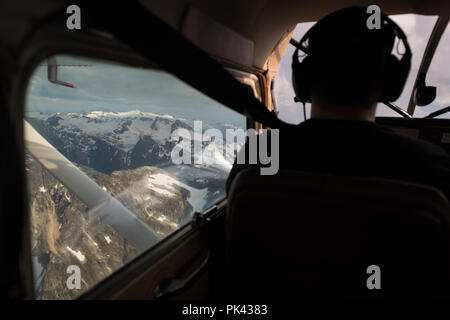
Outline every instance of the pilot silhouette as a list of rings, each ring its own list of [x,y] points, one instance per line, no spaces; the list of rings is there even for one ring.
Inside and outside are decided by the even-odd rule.
[[[379,177],[420,183],[436,187],[450,197],[450,158],[446,151],[438,146],[425,141],[398,134],[393,131],[374,122],[378,101],[395,101],[401,93],[410,68],[411,53],[406,37],[398,26],[383,14],[380,29],[368,29],[367,24],[368,15],[365,7],[350,7],[333,13],[320,20],[306,33],[293,57],[293,84],[297,102],[311,102],[311,117],[292,129],[280,129],[279,162],[280,170],[286,169],[367,177]],[[227,182],[227,192],[236,174],[244,168],[262,165],[246,164],[234,164]],[[404,51],[400,59],[391,54],[397,39],[403,43]],[[307,52],[306,57],[299,61],[298,50]],[[248,142],[244,147],[248,156]]]

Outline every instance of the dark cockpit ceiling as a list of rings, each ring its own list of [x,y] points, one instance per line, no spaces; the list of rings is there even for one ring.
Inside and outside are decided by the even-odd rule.
[[[414,0],[410,1],[391,1],[387,0],[371,1],[332,0],[318,1],[280,0],[250,0],[246,1],[238,0],[213,1],[207,0],[188,1],[184,0],[168,0],[163,2],[150,0],[143,0],[144,5],[175,28],[182,28],[183,17],[189,4],[197,7],[200,11],[235,31],[254,43],[254,52],[252,65],[257,68],[263,68],[267,58],[276,46],[282,35],[292,30],[298,22],[316,21],[325,15],[340,8],[353,5],[369,6],[376,3],[386,14],[401,14],[412,13],[428,15],[440,15],[444,13],[450,13],[450,1],[427,1]]]
[[[189,27],[184,24],[190,8],[194,8],[212,20],[222,25],[250,44],[246,48],[246,56],[251,55],[247,64],[252,67],[263,69],[267,59],[284,35],[289,34],[298,22],[315,21],[327,14],[340,8],[353,5],[370,6],[375,1],[335,0],[311,1],[287,0],[163,0],[141,0],[142,4],[150,11],[154,13],[180,32]],[[0,37],[6,47],[19,45],[32,30],[38,25],[40,20],[71,3],[71,1],[50,0],[34,2],[34,1],[18,0],[5,6],[0,3]],[[413,13],[427,15],[440,15],[450,13],[450,1],[431,0],[427,1],[417,0],[400,1],[390,0],[377,0],[376,4],[387,14],[400,14]],[[223,42],[230,41],[226,37]],[[240,54],[230,56],[241,57]],[[2,25],[9,26],[3,29]],[[12,25],[15,31],[11,32]],[[217,38],[216,43],[221,41]]]

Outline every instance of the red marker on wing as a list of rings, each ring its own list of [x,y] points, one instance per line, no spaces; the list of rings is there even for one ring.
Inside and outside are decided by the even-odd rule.
[[[77,87],[74,84],[59,80],[58,81],[57,72],[58,68],[56,62],[57,61],[53,58],[49,58],[48,61],[48,80],[52,83],[60,85],[69,87],[73,88]]]
[[[73,88],[77,87],[74,84],[58,80],[53,80],[55,81],[50,80],[50,82],[61,85]]]

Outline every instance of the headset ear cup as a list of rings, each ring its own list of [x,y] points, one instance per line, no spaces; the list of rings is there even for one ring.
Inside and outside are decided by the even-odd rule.
[[[297,53],[295,53],[293,58],[292,69],[292,82],[294,91],[296,96],[296,100],[302,102],[311,102],[312,97],[311,70],[311,57],[307,56],[300,63],[297,57]]]
[[[385,73],[384,77],[385,81],[383,85],[382,94],[380,100],[389,102],[396,101],[400,96],[402,92],[408,76],[410,67],[410,61],[399,61],[394,55],[390,55],[388,58],[385,69]]]
[[[383,84],[383,93],[381,99],[383,101],[387,101],[391,102],[396,100],[398,97],[398,72],[399,74],[398,65],[398,61],[396,57],[390,54],[386,62],[385,73],[384,77],[385,80]]]
[[[299,95],[300,91],[298,83],[300,81],[298,80],[301,67],[300,64],[301,64],[298,60],[298,50],[299,49],[295,50],[292,59],[292,84],[295,96],[294,99],[297,102]]]

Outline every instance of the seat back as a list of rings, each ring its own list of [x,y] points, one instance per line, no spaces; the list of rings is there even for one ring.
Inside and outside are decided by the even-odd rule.
[[[448,282],[449,260],[449,205],[445,196],[438,190],[429,186],[385,179],[349,177],[293,171],[281,171],[275,176],[262,176],[258,169],[245,169],[235,177],[229,192],[226,222],[227,246],[227,294],[236,297],[269,297],[281,298],[303,296],[349,296],[438,295],[445,294]],[[368,289],[379,282],[381,289]],[[367,268],[374,265],[378,267],[380,272]]]

